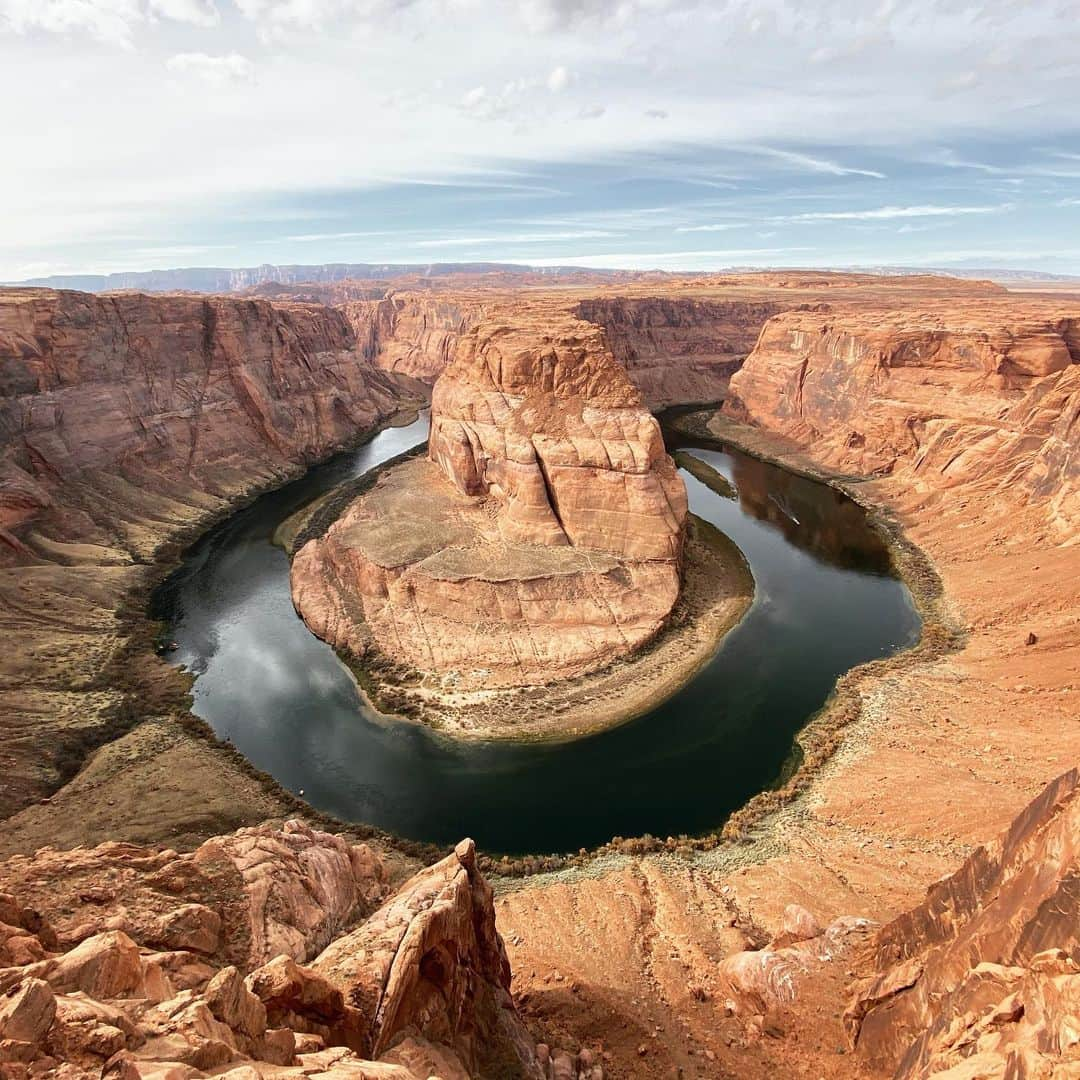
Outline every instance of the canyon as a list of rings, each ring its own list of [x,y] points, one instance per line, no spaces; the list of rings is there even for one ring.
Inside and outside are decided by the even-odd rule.
[[[1065,1075],[1076,1066],[1076,779],[1080,678],[1077,554],[1080,399],[1077,302],[1066,295],[1012,294],[987,283],[804,273],[508,288],[501,284],[349,296],[333,307],[312,300],[0,290],[0,612],[9,646],[0,665],[2,799],[0,1059],[7,1074],[201,1075],[482,1076],[930,1076]],[[652,507],[668,470],[643,407],[725,402],[687,418],[701,431],[840,486],[873,511],[923,577],[911,582],[925,619],[920,646],[845,675],[829,705],[800,736],[804,766],[708,837],[618,838],[600,854],[520,879],[466,843],[449,856],[321,817],[212,737],[187,711],[187,678],[157,657],[144,615],[147,594],[188,541],[253,495],[424,404],[437,377],[432,461],[404,465],[446,484],[447,500],[490,498],[497,538],[563,554],[579,545],[550,542],[580,529],[613,558],[677,559],[678,521],[637,534],[593,507],[590,484],[551,500],[539,466],[484,410],[509,393],[489,346],[502,333],[522,336],[512,356],[569,358],[565,397],[544,363],[520,369],[542,391],[524,427],[578,453],[592,408],[635,417],[614,441],[650,480]]]

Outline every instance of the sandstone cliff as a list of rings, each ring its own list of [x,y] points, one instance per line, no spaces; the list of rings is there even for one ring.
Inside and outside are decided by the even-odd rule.
[[[353,328],[364,355],[381,369],[398,372],[432,383],[451,361],[459,338],[482,315],[483,303],[477,299],[425,294],[391,294],[377,301],[344,303],[340,308]]]
[[[163,695],[177,703],[178,683],[150,654],[149,639],[121,609],[155,577],[154,561],[252,491],[285,480],[391,415],[413,384],[368,364],[343,313],[311,305],[185,296],[89,295],[38,290],[0,290],[0,612],[5,636],[20,643],[0,657],[0,705],[6,777],[0,796],[0,812],[8,814],[57,788],[92,747],[123,732],[134,721],[167,710]]]
[[[467,333],[434,389],[429,457],[439,468],[418,460],[399,467],[350,505],[322,537],[311,540],[293,559],[293,601],[314,632],[355,655],[377,654],[441,676],[456,690],[543,684],[601,669],[655,636],[678,597],[687,508],[684,486],[664,448],[659,428],[594,327],[573,322],[557,333],[492,320]]]
[[[753,349],[764,323],[787,306],[779,300],[712,300],[658,296],[642,298],[610,297],[583,300],[577,307],[578,316],[604,328],[609,346],[653,410],[682,404],[722,401],[730,379]]]
[[[742,370],[732,378],[728,411],[813,446],[817,461],[856,474],[901,474],[927,489],[996,490],[1051,505],[1051,523],[1060,537],[1076,536],[1080,527],[1080,453],[1077,446],[1077,419],[1080,415],[1080,319],[1067,313],[1021,318],[1011,307],[985,304],[970,312],[960,308],[838,313],[788,312],[770,320]]]

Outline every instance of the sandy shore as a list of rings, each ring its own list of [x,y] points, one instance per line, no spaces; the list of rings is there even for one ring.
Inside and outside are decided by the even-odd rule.
[[[652,709],[692,679],[750,607],[754,590],[752,574],[739,549],[723,534],[701,519],[692,516],[682,592],[665,629],[643,650],[596,673],[542,687],[452,693],[419,677],[412,679],[384,675],[375,668],[350,663],[370,704],[391,715],[399,709],[429,726],[461,740],[568,740],[616,726]]]

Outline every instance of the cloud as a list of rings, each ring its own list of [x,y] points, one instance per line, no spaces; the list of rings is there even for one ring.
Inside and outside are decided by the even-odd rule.
[[[132,49],[136,29],[156,19],[161,19],[201,26],[214,26],[220,17],[213,0],[0,0],[0,31],[6,30],[22,35],[36,32],[59,35],[86,35],[99,42]]]
[[[645,110],[645,115],[651,119],[662,120],[668,119],[670,115],[667,110],[656,108],[650,108]]]
[[[628,24],[641,15],[656,14],[697,6],[695,0],[519,0],[518,9],[521,17],[529,29],[536,32],[564,31],[587,20],[612,21],[621,24]]]
[[[165,65],[171,71],[195,76],[211,84],[219,85],[251,81],[254,76],[254,65],[250,60],[237,53],[231,53],[220,56],[214,56],[199,52],[173,55]]]
[[[446,237],[417,241],[409,246],[423,248],[464,247],[477,245],[504,244],[529,244],[559,241],[580,240],[619,237],[619,233],[600,230],[580,230],[576,231],[523,234],[502,234],[456,237]]]
[[[565,66],[560,65],[552,70],[547,79],[547,87],[551,92],[558,93],[566,89],[570,81],[570,74]]]
[[[889,220],[909,218],[944,217],[990,214],[1006,212],[1014,208],[1011,203],[989,206],[941,206],[937,205],[889,206],[872,209],[837,211],[817,211],[771,218],[772,221],[799,222],[855,220]]]
[[[678,227],[673,231],[683,233],[714,232],[727,231],[740,228],[747,227],[742,223],[730,223],[726,224],[706,224],[691,226],[682,226]]]
[[[321,31],[341,22],[353,22],[383,24],[388,18],[412,8],[421,6],[421,0],[234,0],[236,7],[244,17],[258,24],[263,37],[276,40],[285,40],[291,31]]]
[[[805,171],[841,176],[854,175],[886,180],[886,175],[879,171],[848,166],[826,159],[803,153],[761,146],[743,148],[746,153],[756,154],[776,159]]]
[[[589,120],[598,119],[604,115],[606,111],[606,107],[596,104],[586,106],[579,110],[578,116],[582,119]]]
[[[202,27],[216,26],[220,21],[220,14],[213,0],[149,0],[148,7],[149,14],[180,22]]]

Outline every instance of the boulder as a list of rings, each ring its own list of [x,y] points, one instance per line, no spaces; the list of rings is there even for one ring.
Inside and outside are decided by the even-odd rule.
[[[40,1044],[51,1026],[56,1015],[56,1000],[52,987],[41,979],[30,977],[24,979],[0,998],[0,1039],[20,1041],[36,1046]]]

